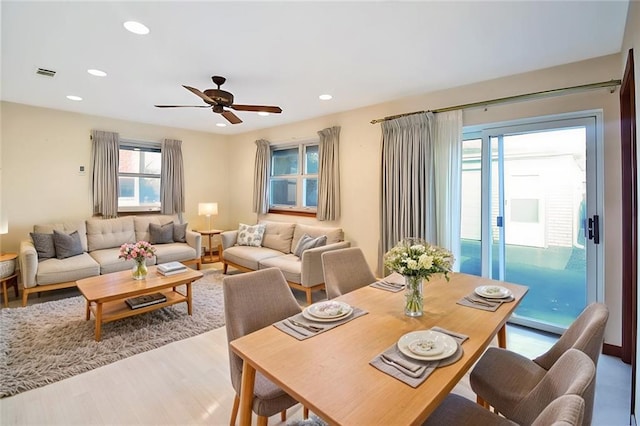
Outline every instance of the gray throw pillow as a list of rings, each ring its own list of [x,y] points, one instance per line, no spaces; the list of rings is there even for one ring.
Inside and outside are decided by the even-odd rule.
[[[173,241],[176,242],[186,243],[186,231],[188,223],[184,223],[186,224],[174,224],[173,229]]]
[[[56,257],[55,244],[54,246],[53,234],[41,233],[29,233],[32,239],[38,256],[38,260],[42,260]]]
[[[326,245],[327,237],[325,234],[316,238],[312,238],[307,234],[303,234],[294,250],[294,254],[298,257],[301,257],[303,252],[308,249],[309,249]]]
[[[150,244],[158,244],[173,243],[173,236],[174,230],[173,221],[163,225],[159,225],[152,223],[149,225],[150,239]]]
[[[56,252],[56,257],[59,259],[63,259],[81,254],[83,253],[83,249],[81,240],[78,231],[74,231],[70,234],[69,234],[55,230],[53,232],[53,240]]]

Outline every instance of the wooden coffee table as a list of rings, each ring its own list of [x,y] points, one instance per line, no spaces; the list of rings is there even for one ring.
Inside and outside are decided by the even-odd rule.
[[[192,315],[192,295],[191,286],[192,282],[202,277],[204,273],[189,268],[184,272],[169,276],[164,276],[158,273],[155,266],[150,266],[147,277],[143,280],[134,280],[131,276],[131,270],[127,270],[83,279],[76,281],[78,288],[87,301],[86,308],[86,320],[90,320],[91,312],[95,315],[95,341],[101,341],[101,324],[148,312],[178,303],[187,302],[188,314]],[[164,302],[136,309],[132,309],[125,303],[125,299],[158,292],[167,296]],[[186,285],[186,294],[178,291],[177,286]]]

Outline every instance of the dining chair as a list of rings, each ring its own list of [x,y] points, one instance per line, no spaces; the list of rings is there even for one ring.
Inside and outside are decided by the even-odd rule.
[[[469,426],[517,426],[518,424],[486,409],[466,398],[455,394],[449,394],[422,426],[462,425]],[[552,401],[533,422],[531,426],[580,426],[582,423],[585,405],[583,398],[576,395],[563,395]]]
[[[292,293],[281,271],[276,267],[256,271],[223,278],[223,290],[225,321],[228,342],[230,342],[302,311]],[[255,379],[254,399],[252,405],[252,410],[258,415],[258,425],[266,426],[269,417],[281,411],[282,422],[286,421],[286,409],[298,403],[297,401],[257,371]],[[231,382],[236,394],[231,415],[230,424],[235,425],[239,407],[239,401],[243,363],[242,359],[233,352],[229,346],[229,354]],[[308,410],[305,406],[303,416],[308,419]]]
[[[495,410],[506,415],[512,412],[523,396],[535,388],[549,370],[556,364],[558,359],[568,350],[572,348],[579,350],[587,355],[596,367],[603,343],[604,333],[609,313],[608,308],[603,303],[591,303],[583,311],[558,340],[547,352],[532,360],[508,350],[494,347],[488,349],[473,368],[470,375],[470,384],[472,389],[478,397],[478,403],[485,406],[493,406]],[[594,377],[594,387],[584,395],[585,402],[584,425],[590,425],[592,417],[595,387]]]
[[[594,390],[596,369],[594,364],[590,357],[579,350],[571,348],[561,355],[557,362],[547,371],[535,386],[519,396],[518,401],[507,411],[500,411],[501,415],[512,422],[507,424],[532,425],[543,415],[544,411],[555,399],[565,395],[575,395],[583,399]],[[477,404],[472,404],[474,408],[467,407],[466,403],[458,409],[452,411],[448,405],[441,410],[439,408],[433,413],[437,416],[432,420],[433,415],[427,420],[435,422],[430,424],[468,424],[461,421],[453,421],[437,423],[438,416],[444,416],[439,420],[444,420],[448,416],[457,415],[472,418],[474,414],[479,418],[491,419],[488,413],[498,416],[487,409]],[[500,373],[512,375],[517,382],[517,371]],[[584,417],[580,415],[580,420],[584,423]],[[586,411],[586,401],[582,412]],[[550,414],[545,413],[544,418]],[[441,414],[437,414],[439,410]]]
[[[322,261],[325,285],[328,299],[332,299],[370,284],[376,281],[374,274],[372,273],[361,249],[357,247],[339,249],[322,253]]]

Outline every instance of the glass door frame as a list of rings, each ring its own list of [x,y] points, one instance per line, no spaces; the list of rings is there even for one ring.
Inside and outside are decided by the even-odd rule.
[[[481,139],[481,181],[483,190],[481,196],[481,276],[492,278],[492,263],[493,259],[492,246],[491,200],[492,194],[492,165],[491,138],[498,138],[499,153],[497,165],[500,169],[498,187],[501,210],[504,209],[504,187],[502,139],[504,135],[541,131],[567,127],[584,126],[587,132],[586,155],[587,217],[600,216],[600,244],[595,244],[587,238],[585,243],[587,255],[586,262],[587,285],[586,294],[587,304],[597,301],[604,301],[604,244],[605,238],[604,225],[604,184],[603,180],[604,160],[604,146],[603,115],[602,110],[589,110],[580,112],[560,114],[475,126],[466,126],[463,131],[465,139]],[[514,315],[510,322],[560,334],[566,329],[555,325],[536,321]],[[504,250],[505,238],[504,227],[500,227],[499,254],[498,255],[500,276],[493,279],[504,280],[505,263]]]

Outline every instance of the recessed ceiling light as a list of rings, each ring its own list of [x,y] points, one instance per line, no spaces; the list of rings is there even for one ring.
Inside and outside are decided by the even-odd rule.
[[[261,111],[257,113],[259,114],[257,115],[264,116],[268,116],[270,115],[269,112]]]
[[[134,21],[128,21],[123,24],[126,29],[131,32],[140,35],[144,35],[149,33],[150,32],[149,28],[142,24],[138,22]]]
[[[216,126],[221,127],[225,127],[228,126],[224,123],[216,123]]]
[[[102,77],[104,77],[108,74],[106,72],[96,69],[88,69],[87,72],[92,75],[95,76]]]
[[[81,101],[82,99],[81,97],[73,95],[70,95],[66,96],[67,99],[75,101]]]
[[[322,100],[330,100],[332,99],[332,95],[328,94],[323,94],[319,96],[319,99]]]

